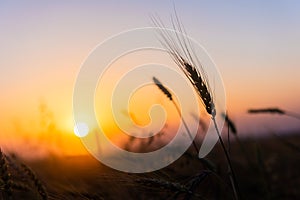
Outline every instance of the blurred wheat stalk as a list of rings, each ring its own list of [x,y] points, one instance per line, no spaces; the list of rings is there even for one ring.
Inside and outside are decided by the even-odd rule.
[[[11,179],[11,176],[9,172],[8,171],[8,163],[5,155],[0,148],[0,179],[3,183],[1,188],[0,188],[3,193],[2,193],[4,200],[5,198],[10,199],[12,195]]]
[[[253,114],[261,114],[265,113],[274,114],[284,115],[295,118],[300,120],[300,115],[298,113],[290,112],[292,111],[287,111],[277,108],[261,108],[259,109],[250,109],[249,108],[248,113]]]
[[[15,199],[19,199],[19,193],[15,191],[22,191],[29,195],[34,195],[29,198],[33,199],[37,199],[48,200],[48,195],[45,187],[40,180],[30,168],[26,165],[15,160],[9,156],[6,156],[0,148],[0,199]],[[35,196],[36,193],[39,196]],[[19,177],[22,176],[22,178]],[[2,194],[2,198],[1,197]]]
[[[170,91],[155,77],[153,77],[153,80],[156,85],[169,99],[174,105],[184,125],[185,129],[186,129],[189,136],[197,153],[199,152],[199,150],[196,144],[188,127],[187,124],[182,116],[181,111],[179,107],[174,100]]]

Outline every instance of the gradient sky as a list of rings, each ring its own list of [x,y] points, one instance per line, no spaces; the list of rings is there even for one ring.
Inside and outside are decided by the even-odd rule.
[[[7,146],[17,146],[19,141],[26,141],[31,138],[39,138],[43,131],[45,138],[61,137],[60,141],[65,147],[65,152],[74,152],[74,149],[68,149],[69,143],[80,145],[80,140],[73,135],[72,108],[72,94],[75,81],[81,65],[93,48],[107,38],[122,31],[151,25],[150,15],[157,14],[164,21],[168,23],[170,19],[170,15],[174,13],[172,1],[136,1],[71,1],[0,1],[0,90],[1,94],[0,105],[1,114],[0,129],[0,139]],[[300,1],[264,1],[252,0],[243,2],[207,1],[174,1],[178,14],[188,33],[192,37],[204,46],[218,67],[223,79],[226,91],[228,110],[230,115],[236,123],[241,133],[255,134],[266,131],[300,130],[299,122],[291,118],[272,116],[250,116],[246,114],[247,108],[267,107],[274,106],[300,113],[299,101],[300,97],[300,55]]]

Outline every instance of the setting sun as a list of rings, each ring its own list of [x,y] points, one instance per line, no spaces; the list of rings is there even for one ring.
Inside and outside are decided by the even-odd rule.
[[[83,122],[81,122],[77,123],[74,127],[74,132],[77,137],[85,137],[89,132],[89,128],[87,124]]]

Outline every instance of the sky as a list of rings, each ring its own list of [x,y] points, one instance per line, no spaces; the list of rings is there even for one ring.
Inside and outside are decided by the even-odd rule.
[[[130,29],[151,26],[150,16],[157,14],[167,25],[170,21],[170,16],[174,13],[173,2],[176,7],[177,13],[188,34],[204,47],[218,68],[224,83],[227,101],[227,109],[230,116],[235,122],[242,135],[255,135],[267,132],[288,132],[300,130],[300,126],[298,121],[289,117],[269,115],[253,116],[246,113],[248,108],[277,107],[294,112],[300,113],[299,101],[300,97],[300,59],[299,55],[300,49],[300,3],[296,1],[241,1],[237,2],[213,1],[133,1],[47,1],[0,1],[0,90],[1,94],[0,105],[0,138],[2,147],[16,149],[24,143],[29,144],[23,148],[34,149],[39,140],[50,146],[57,146],[61,148],[52,147],[57,151],[61,151],[67,154],[76,154],[84,151],[80,141],[73,133],[74,124],[72,113],[73,91],[77,76],[83,63],[93,49],[99,44],[111,36]],[[146,123],[148,119],[146,115],[139,119],[131,113],[131,117],[137,123]],[[165,101],[159,92],[154,92],[155,98],[151,101]]]

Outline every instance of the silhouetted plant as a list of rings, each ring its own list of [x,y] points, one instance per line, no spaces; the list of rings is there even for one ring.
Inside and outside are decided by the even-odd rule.
[[[239,199],[240,194],[235,172],[234,172],[230,157],[222,138],[216,122],[216,112],[215,104],[212,91],[210,88],[206,74],[199,60],[195,54],[192,50],[193,49],[190,40],[185,37],[186,33],[185,30],[179,20],[175,9],[175,21],[172,17],[172,24],[175,31],[175,39],[166,29],[162,22],[158,19],[152,18],[153,22],[156,26],[161,28],[159,32],[161,38],[161,42],[163,46],[167,49],[171,57],[176,64],[185,75],[197,93],[206,110],[206,112],[210,115],[215,127],[221,145],[227,161],[229,166],[231,183],[236,199]]]
[[[6,198],[10,199],[12,197],[11,176],[11,175],[8,170],[8,163],[6,157],[6,156],[2,151],[0,148],[0,180],[4,181],[3,182],[3,188],[0,189],[3,191],[4,198]]]
[[[275,114],[284,115],[295,118],[300,120],[300,114],[289,111],[287,111],[277,108],[261,108],[259,109],[250,109],[249,108],[248,113],[253,114],[260,114],[264,113]]]
[[[153,80],[154,82],[157,86],[170,100],[174,105],[184,125],[191,140],[196,151],[197,154],[199,150],[196,144],[188,127],[187,124],[182,116],[181,111],[179,107],[174,100],[170,91],[155,77],[153,77]]]

